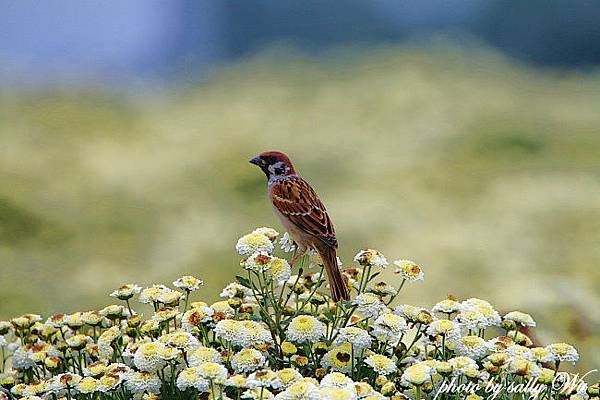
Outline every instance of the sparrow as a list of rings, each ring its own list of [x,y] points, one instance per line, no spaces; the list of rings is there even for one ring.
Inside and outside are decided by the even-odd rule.
[[[258,166],[265,174],[268,180],[268,194],[273,206],[274,211],[297,246],[297,252],[290,262],[291,266],[310,249],[316,251],[323,261],[330,286],[333,302],[350,299],[349,291],[345,280],[338,266],[336,251],[338,245],[333,224],[323,204],[312,187],[302,178],[297,174],[288,156],[278,151],[264,152],[253,158],[249,162]]]

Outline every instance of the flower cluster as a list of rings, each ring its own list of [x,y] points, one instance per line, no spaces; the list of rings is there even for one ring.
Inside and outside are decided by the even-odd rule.
[[[355,400],[434,398],[440,386],[453,380],[457,385],[472,382],[522,382],[533,377],[547,388],[542,398],[554,398],[559,394],[551,383],[562,362],[577,362],[578,352],[571,346],[560,342],[544,347],[533,343],[524,331],[536,326],[530,315],[515,310],[501,317],[489,302],[473,298],[460,301],[452,296],[429,308],[395,303],[403,286],[423,279],[423,268],[409,260],[394,261],[397,274],[388,282],[374,280],[388,264],[386,257],[374,249],[361,250],[353,260],[357,263],[342,270],[353,300],[334,304],[329,296],[322,263],[315,254],[309,254],[292,267],[286,259],[274,255],[279,243],[283,255],[297,248],[287,235],[279,239],[279,233],[271,228],[259,228],[239,239],[236,248],[241,257],[241,274],[221,291],[222,300],[211,304],[191,298],[204,282],[186,275],[172,282],[175,289],[159,284],[144,288],[134,284],[123,285],[110,294],[120,302],[98,310],[55,315],[45,318],[35,314],[26,314],[0,323],[0,346],[2,350],[2,373],[0,377],[0,399],[202,399]],[[561,393],[563,397],[598,398],[596,386],[570,393]],[[146,319],[131,306],[135,300],[152,310]],[[473,391],[468,398],[475,399],[484,394]],[[305,265],[319,270],[305,273]],[[451,398],[452,394],[440,394],[438,398]]]

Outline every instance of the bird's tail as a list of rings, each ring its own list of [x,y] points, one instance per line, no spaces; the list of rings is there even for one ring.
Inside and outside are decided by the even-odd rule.
[[[347,301],[350,300],[350,295],[347,284],[338,266],[336,252],[335,248],[324,245],[317,249],[321,258],[323,261],[327,274],[333,301],[337,302],[341,300]]]

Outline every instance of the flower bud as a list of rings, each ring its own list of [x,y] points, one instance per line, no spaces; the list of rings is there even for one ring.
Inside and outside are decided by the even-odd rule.
[[[292,360],[297,366],[302,367],[306,366],[307,365],[309,361],[307,357],[303,356],[296,355],[292,357]]]
[[[378,375],[375,381],[375,384],[380,387],[388,383],[388,381],[387,377],[383,375]]]
[[[430,324],[433,320],[433,316],[426,310],[422,310],[418,313],[417,318],[416,318],[419,323],[426,325]]]
[[[392,382],[388,382],[382,386],[381,390],[381,394],[382,394],[385,396],[390,396],[394,393],[396,392],[396,387],[394,383]]]
[[[319,379],[321,379],[326,374],[326,370],[323,368],[318,368],[315,372],[315,377]]]
[[[322,342],[318,342],[314,344],[313,347],[314,352],[318,355],[324,355],[328,350],[326,343]]]
[[[242,306],[242,302],[241,299],[235,297],[228,300],[228,302],[229,306],[234,309],[238,309]]]
[[[502,324],[502,328],[503,328],[507,331],[517,330],[516,329],[517,327],[515,322],[511,320],[503,320]]]

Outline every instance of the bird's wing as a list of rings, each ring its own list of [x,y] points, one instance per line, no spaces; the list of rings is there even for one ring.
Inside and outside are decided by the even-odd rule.
[[[326,244],[335,248],[337,247],[337,241],[333,225],[324,206],[311,186],[301,178],[297,176],[292,176],[275,182],[271,189],[271,195],[274,206],[295,225],[303,231],[313,236],[318,238]]]

